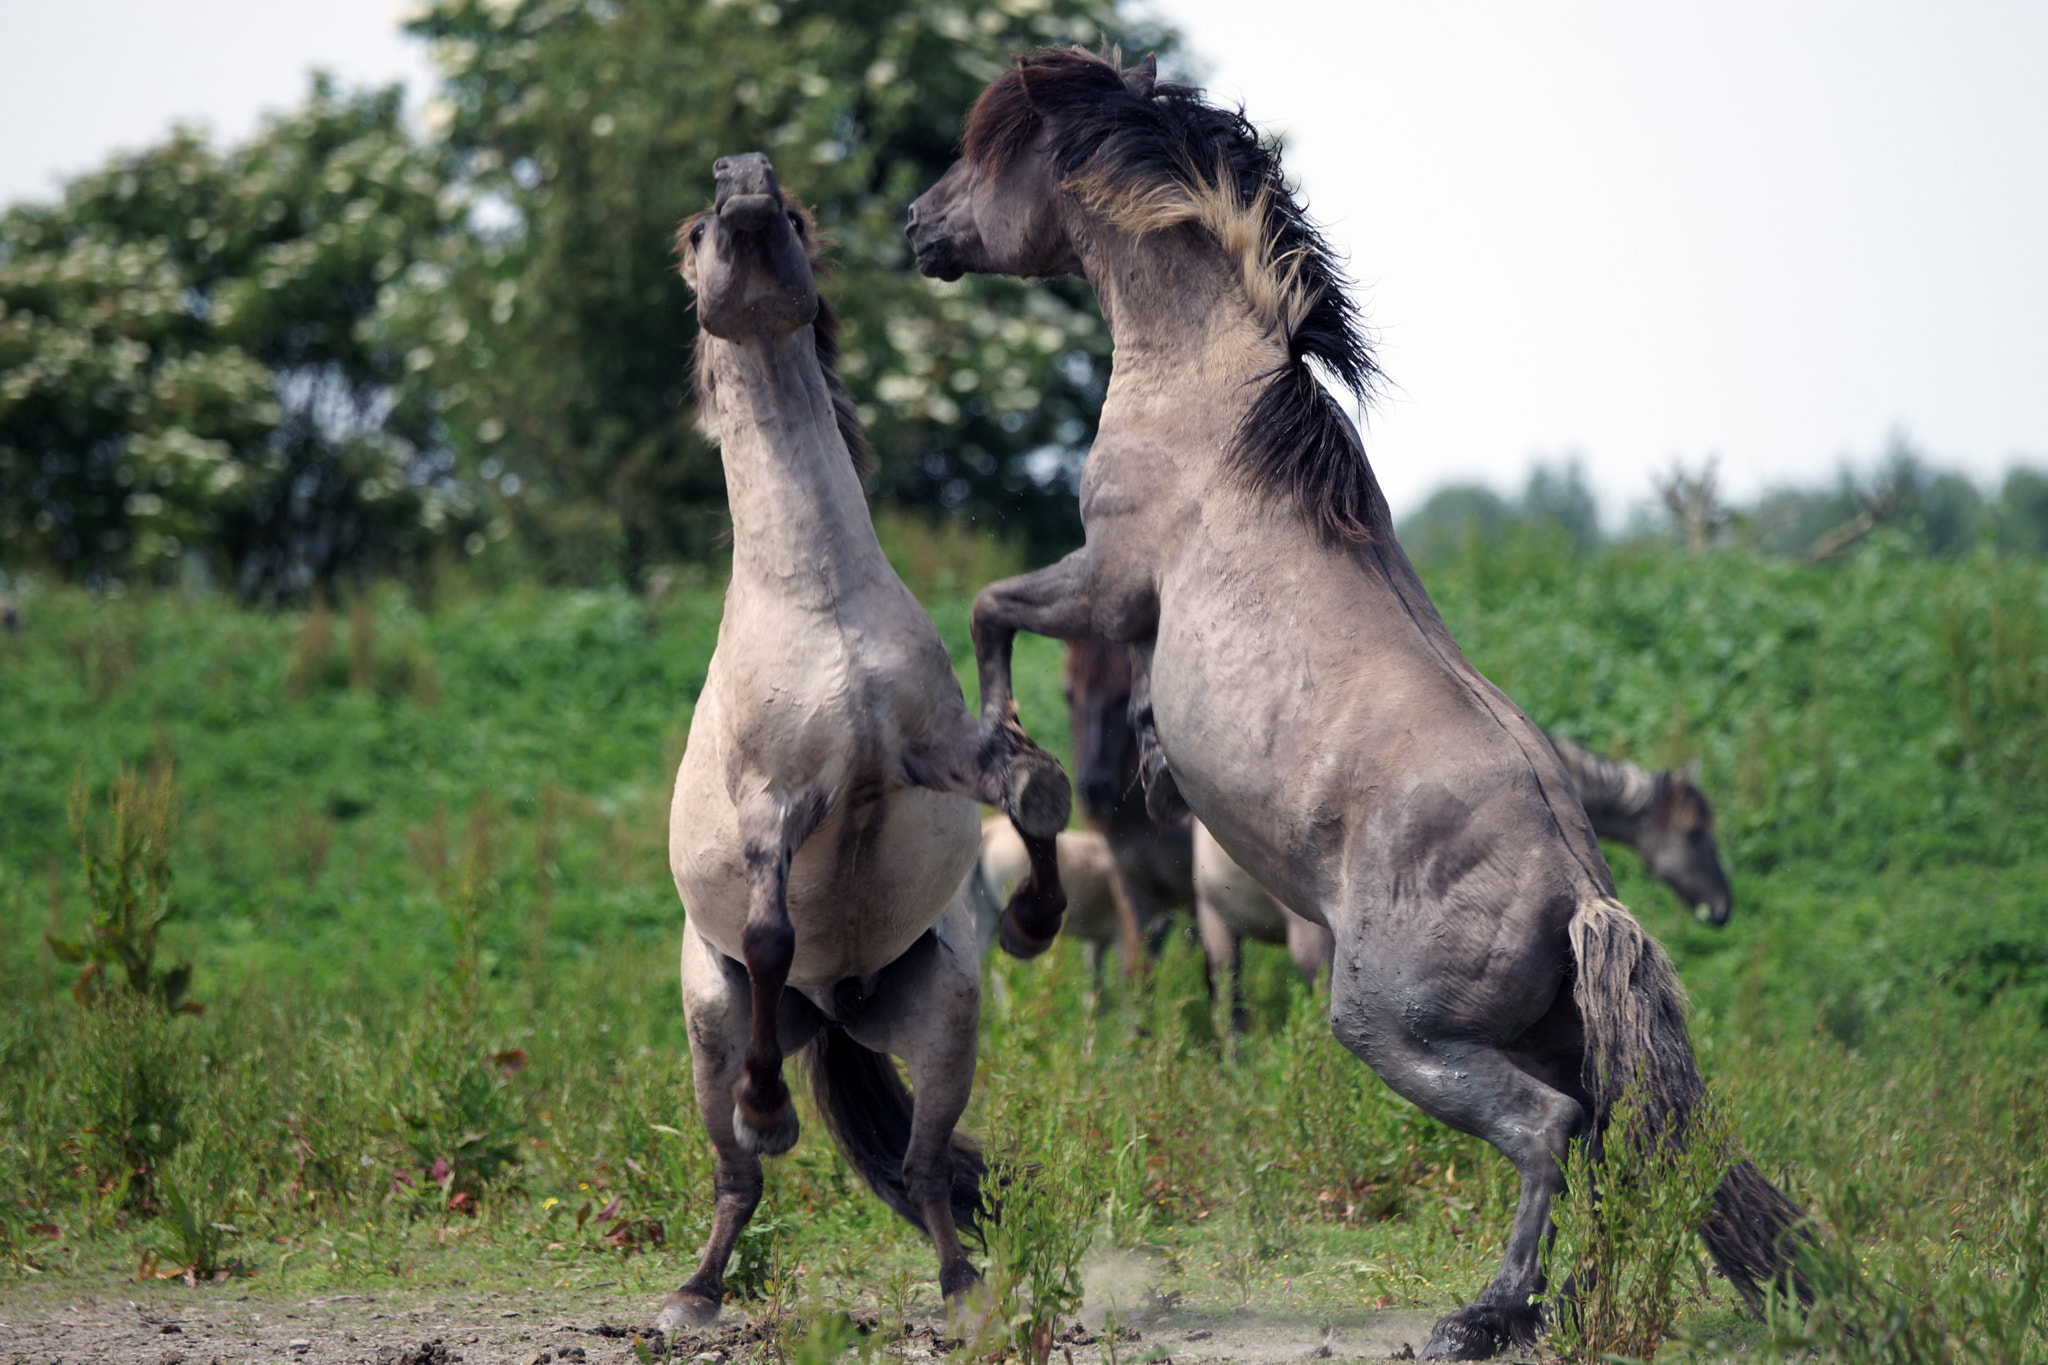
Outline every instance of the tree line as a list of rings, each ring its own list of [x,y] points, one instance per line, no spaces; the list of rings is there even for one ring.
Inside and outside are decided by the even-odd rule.
[[[1883,527],[1893,544],[1914,554],[1956,557],[1982,543],[2029,556],[2048,555],[2048,472],[2023,462],[2014,464],[1990,493],[1961,473],[1941,469],[1903,437],[1895,436],[1883,454],[1862,470],[1846,463],[1830,481],[1811,487],[1781,486],[1765,491],[1746,506],[1724,501],[1713,459],[1693,469],[1678,463],[1653,481],[1659,502],[1638,507],[1619,539],[1675,539],[1695,552],[1723,545],[1822,563],[1848,554]],[[1519,536],[1546,539],[1580,554],[1616,538],[1602,528],[1597,502],[1576,459],[1534,462],[1521,495],[1507,496],[1483,484],[1462,482],[1443,486],[1400,522],[1397,532],[1406,550],[1419,561],[1442,561],[1474,545],[1491,546]]]
[[[925,280],[914,274],[901,230],[903,209],[953,158],[961,114],[1012,54],[1041,43],[1119,43],[1174,59],[1176,35],[1108,0],[757,0],[431,0],[406,26],[431,49],[440,82],[421,119],[407,121],[399,89],[348,91],[317,75],[303,104],[224,150],[185,130],[69,183],[57,200],[0,211],[0,567],[98,583],[200,579],[269,603],[371,575],[429,575],[438,563],[480,554],[549,582],[637,582],[655,565],[714,556],[727,526],[717,453],[697,429],[687,369],[696,326],[670,247],[676,223],[708,202],[713,159],[734,150],[765,149],[834,242],[828,290],[845,321],[841,366],[880,454],[872,491],[894,505],[965,519],[1048,559],[1080,540],[1074,491],[1107,384],[1109,337],[1081,281]],[[1909,526],[1931,554],[1990,538],[2029,553],[2048,552],[2048,475],[2018,469],[1993,498],[1901,447],[1876,474],[1724,507],[1707,472],[1666,479],[1667,527],[1696,547],[1723,540],[1826,558],[1878,525]],[[1468,484],[1443,489],[1401,527],[1423,560],[1522,525],[1589,547],[1601,537],[1594,503],[1574,467],[1538,466],[1519,500]]]
[[[903,207],[951,162],[963,111],[1012,54],[1042,43],[1121,43],[1171,56],[1174,35],[1103,0],[1012,0],[972,7],[920,0],[434,0],[406,24],[431,50],[440,81],[416,131],[396,90],[346,91],[316,75],[305,103],[221,151],[187,130],[71,182],[55,202],[18,204],[0,214],[0,566],[95,582],[207,578],[250,600],[279,600],[349,576],[410,572],[488,548],[551,582],[637,581],[652,565],[714,554],[727,524],[717,454],[696,428],[687,370],[696,327],[670,244],[677,222],[709,202],[712,160],[734,150],[766,150],[833,242],[830,292],[845,321],[841,365],[881,455],[873,492],[895,504],[973,520],[1049,555],[1079,540],[1073,491],[1107,383],[1108,333],[1081,282],[927,281],[915,276],[901,231]]]

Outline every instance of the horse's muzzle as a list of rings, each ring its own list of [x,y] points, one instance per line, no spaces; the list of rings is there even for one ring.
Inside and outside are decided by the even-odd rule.
[[[744,232],[758,232],[784,212],[783,197],[768,158],[763,153],[749,152],[720,158],[713,164],[716,187],[714,209],[721,221],[734,230]]]

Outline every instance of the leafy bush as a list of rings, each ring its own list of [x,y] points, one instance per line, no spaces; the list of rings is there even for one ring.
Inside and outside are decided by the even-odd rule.
[[[189,963],[160,972],[156,968],[157,936],[174,915],[170,853],[179,828],[178,798],[174,776],[167,765],[148,780],[125,768],[120,770],[107,795],[107,814],[103,826],[92,820],[82,767],[67,798],[70,826],[82,859],[84,890],[92,910],[84,935],[74,939],[45,935],[51,951],[62,962],[86,965],[71,990],[82,1004],[97,1001],[109,988],[108,969],[119,967],[127,990],[177,1012],[197,1013],[202,1007],[182,1000],[192,975]]]
[[[1703,1107],[1694,1120],[1688,1146],[1680,1151],[1647,1136],[1637,1092],[1631,1090],[1615,1107],[1604,1138],[1604,1162],[1593,1159],[1588,1143],[1575,1139],[1563,1168],[1568,1191],[1552,1205],[1556,1234],[1543,1253],[1546,1279],[1551,1288],[1552,1342],[1569,1360],[1652,1359],[1671,1332],[1688,1300],[1687,1271],[1705,1280],[1706,1268],[1698,1246],[1698,1230],[1711,1216],[1715,1191],[1736,1157],[1728,1126],[1713,1106]]]

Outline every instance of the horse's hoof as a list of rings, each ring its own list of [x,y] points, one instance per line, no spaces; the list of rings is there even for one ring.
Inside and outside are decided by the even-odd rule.
[[[764,1128],[758,1127],[749,1121],[742,1110],[736,1104],[733,1117],[735,1136],[742,1149],[755,1155],[767,1157],[778,1156],[790,1150],[796,1143],[800,1130],[800,1124],[793,1106],[786,1106],[780,1118]]]
[[[1147,814],[1156,823],[1171,824],[1187,818],[1191,812],[1180,792],[1171,772],[1162,761],[1148,772],[1141,772]]]
[[[1043,954],[1057,938],[1057,922],[1053,933],[1038,939],[1027,935],[1019,927],[1017,915],[1007,908],[998,921],[997,936],[998,944],[1005,953],[1015,958],[1027,960]]]
[[[1437,1322],[1419,1358],[1463,1361],[1488,1359],[1511,1345],[1534,1345],[1540,1310],[1531,1307],[1519,1313],[1510,1313],[1493,1304],[1477,1303],[1449,1314]]]
[[[1004,809],[1020,833],[1031,838],[1052,839],[1067,826],[1071,814],[1072,794],[1066,773],[1052,755],[1034,747],[1012,755],[1005,772],[1006,798]]]
[[[672,1333],[678,1330],[708,1326],[720,1316],[721,1306],[719,1302],[685,1288],[671,1293],[665,1299],[654,1324],[656,1328],[666,1333]]]
[[[969,1267],[968,1274],[972,1277],[959,1287],[949,1290],[945,1288],[946,1277],[942,1272],[941,1281],[944,1300],[945,1334],[974,1343],[995,1323],[993,1298],[984,1281]]]

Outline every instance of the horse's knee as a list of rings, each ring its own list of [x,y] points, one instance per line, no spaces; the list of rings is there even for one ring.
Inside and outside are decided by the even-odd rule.
[[[742,931],[742,949],[749,975],[758,978],[764,976],[780,977],[786,975],[794,958],[795,932],[786,914],[772,916],[754,915],[749,917]]]

